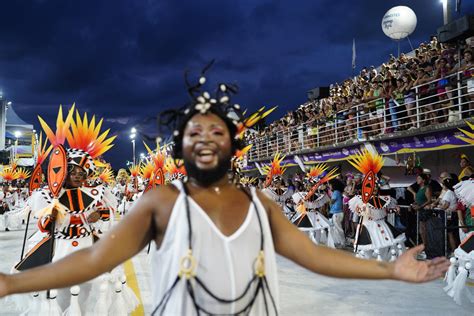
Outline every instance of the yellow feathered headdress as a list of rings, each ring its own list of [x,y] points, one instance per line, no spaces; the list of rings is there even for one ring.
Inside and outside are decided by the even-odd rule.
[[[367,203],[372,196],[375,188],[376,182],[377,174],[383,166],[384,161],[381,155],[380,156],[377,152],[373,153],[370,152],[366,149],[364,149],[361,154],[360,152],[354,155],[349,158],[349,163],[353,166],[359,171],[365,175],[364,179],[362,183],[362,199],[364,203]]]
[[[262,168],[265,174],[267,175],[265,183],[265,187],[269,186],[274,178],[282,176],[286,170],[286,166],[281,167],[281,163],[285,157],[286,156],[281,156],[280,153],[276,153],[272,162],[271,162],[270,166],[265,166]]]
[[[11,167],[11,166],[7,166],[9,167],[5,167],[0,173],[1,178],[2,177],[5,182],[10,182],[14,180],[18,179],[18,172]]]
[[[237,137],[241,139],[242,139],[246,130],[251,127],[274,111],[277,107],[276,106],[266,111],[265,112],[265,107],[261,107],[261,108],[251,115],[243,120],[243,122],[242,122],[237,125]]]
[[[165,170],[168,176],[168,181],[171,181],[185,177],[187,174],[184,166],[181,160],[176,161],[171,157],[170,157],[166,159],[165,168]]]
[[[372,153],[365,149],[363,151],[355,154],[349,157],[349,163],[360,172],[366,176],[371,170],[375,175],[380,171],[384,164],[384,160],[380,154],[376,153]]]
[[[16,169],[17,175],[17,179],[21,180],[25,180],[29,178],[31,175],[31,171],[25,169],[25,168],[20,167]]]
[[[70,147],[68,150],[68,163],[76,165],[84,169],[89,175],[94,174],[96,167],[94,159],[100,156],[113,147],[112,143],[117,136],[108,137],[109,129],[101,133],[100,131],[102,126],[103,118],[97,123],[94,115],[90,121],[89,120],[86,112],[82,118],[77,110],[76,112],[75,120],[71,119],[71,128],[67,135],[67,140]]]
[[[114,175],[112,170],[105,168],[98,176],[98,178],[101,182],[102,183],[110,184],[114,182]]]

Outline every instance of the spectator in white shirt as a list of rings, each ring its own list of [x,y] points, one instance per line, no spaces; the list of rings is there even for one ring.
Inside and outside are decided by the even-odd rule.
[[[456,181],[450,178],[445,178],[442,182],[442,187],[444,194],[442,192],[442,197],[436,207],[445,211],[447,216],[447,226],[458,226],[458,217],[456,212],[457,208],[457,199],[453,190],[453,187]],[[455,233],[459,230],[457,229],[448,229],[448,237],[449,245],[452,252],[457,248],[458,242]]]

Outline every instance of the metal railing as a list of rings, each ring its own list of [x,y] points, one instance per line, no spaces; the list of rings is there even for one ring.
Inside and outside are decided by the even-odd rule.
[[[414,87],[398,99],[388,98],[378,98],[354,106],[327,117],[325,122],[309,121],[302,124],[274,132],[266,133],[260,136],[248,138],[248,142],[253,145],[248,154],[247,159],[251,161],[269,158],[277,152],[289,154],[312,151],[316,150],[320,147],[353,143],[368,140],[388,134],[430,126],[436,129],[436,124],[446,123],[459,121],[469,117],[474,110],[474,92],[468,90],[468,80],[474,80],[474,77],[466,77],[462,71]]]

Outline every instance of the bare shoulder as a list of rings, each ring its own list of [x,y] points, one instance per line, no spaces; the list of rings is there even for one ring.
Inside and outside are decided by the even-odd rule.
[[[153,237],[157,245],[160,245],[168,224],[174,205],[179,194],[179,190],[173,185],[163,185],[150,190],[143,195],[135,204],[132,211],[136,210],[145,212],[152,217]]]
[[[141,200],[148,205],[153,206],[153,209],[160,210],[165,210],[173,206],[179,194],[179,190],[173,185],[170,184],[168,185],[159,186],[149,191],[142,196]]]
[[[267,213],[271,214],[272,211],[277,210],[280,208],[279,206],[264,193],[261,190],[257,189],[256,188],[256,193],[259,199],[267,212]]]

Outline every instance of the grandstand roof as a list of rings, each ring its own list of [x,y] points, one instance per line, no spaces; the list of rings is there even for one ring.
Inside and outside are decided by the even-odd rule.
[[[33,125],[29,124],[22,120],[14,110],[13,105],[9,105],[7,110],[6,113],[6,124],[7,128],[10,127],[21,127],[27,129],[33,129]]]

